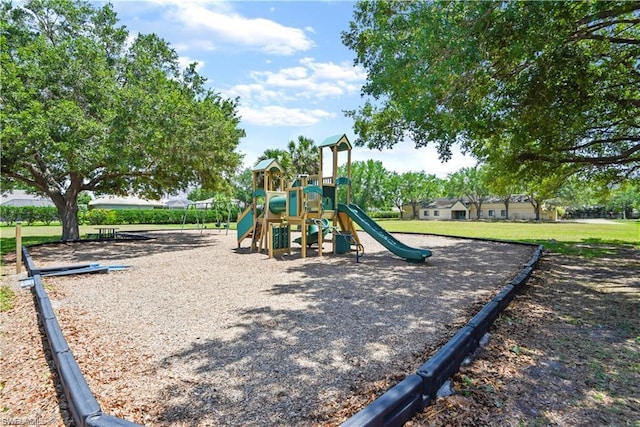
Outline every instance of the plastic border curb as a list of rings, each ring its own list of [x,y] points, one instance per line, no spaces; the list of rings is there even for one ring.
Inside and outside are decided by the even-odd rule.
[[[62,388],[67,399],[69,410],[77,426],[102,427],[134,427],[139,425],[126,420],[104,414],[89,387],[65,339],[52,307],[51,302],[44,288],[40,271],[36,267],[25,246],[22,249],[24,263],[29,275],[34,281],[32,293],[36,302],[36,306],[54,362]]]

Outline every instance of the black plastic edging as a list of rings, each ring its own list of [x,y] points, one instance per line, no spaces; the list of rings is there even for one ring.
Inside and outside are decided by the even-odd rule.
[[[22,250],[24,263],[29,275],[33,280],[32,292],[36,301],[36,306],[54,362],[62,388],[67,399],[69,409],[76,425],[94,427],[134,427],[139,425],[128,421],[104,414],[89,387],[65,339],[52,307],[51,302],[44,288],[41,276],[26,248],[23,245]]]
[[[369,405],[341,424],[341,427],[394,427],[402,425],[436,398],[437,392],[448,379],[458,371],[463,361],[474,353],[479,345],[480,340],[486,333],[497,317],[508,305],[530,277],[540,258],[544,249],[542,245],[537,245],[537,248],[529,261],[517,276],[506,285],[463,327],[425,363],[418,369],[417,374],[410,375],[398,384],[387,391]],[[416,396],[418,386],[421,390],[421,396]]]
[[[423,379],[418,375],[414,374],[409,376],[386,392],[364,410],[359,412],[341,425],[345,427],[351,427],[368,426],[372,427],[393,426],[401,426],[412,417],[417,412],[422,411],[428,403],[424,401],[422,390],[423,386]]]

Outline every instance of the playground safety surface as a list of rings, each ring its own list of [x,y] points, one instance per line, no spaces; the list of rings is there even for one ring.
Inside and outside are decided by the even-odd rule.
[[[358,407],[371,400],[371,385],[392,385],[414,370],[467,319],[521,269],[536,248],[521,245],[419,235],[395,234],[404,244],[431,249],[434,255],[424,264],[412,264],[391,254],[366,234],[361,235],[366,255],[356,264],[353,255],[335,255],[301,258],[295,249],[292,255],[270,259],[264,254],[236,248],[235,233],[209,230],[153,233],[155,240],[102,242],[34,247],[29,251],[38,267],[86,262],[130,265],[126,271],[106,274],[46,278],[48,291],[68,343],[104,412],[147,425],[336,425],[351,415],[345,406]]]

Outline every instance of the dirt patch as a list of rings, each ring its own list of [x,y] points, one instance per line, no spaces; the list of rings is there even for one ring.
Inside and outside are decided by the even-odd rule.
[[[456,394],[439,400],[407,425],[460,426],[601,426],[640,426],[640,250],[619,247],[612,256],[605,258],[585,258],[546,254],[529,283],[495,323],[489,345],[470,366],[463,367],[453,380]]]

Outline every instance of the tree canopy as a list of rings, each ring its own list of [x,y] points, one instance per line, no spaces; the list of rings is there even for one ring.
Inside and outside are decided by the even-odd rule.
[[[60,212],[63,222],[63,240],[78,239],[77,198],[80,191],[90,191],[100,194],[134,194],[151,197],[186,189],[189,185],[198,184],[211,189],[224,188],[240,163],[241,157],[235,150],[244,131],[238,128],[237,100],[225,99],[205,86],[206,80],[195,71],[195,63],[180,71],[176,52],[159,36],[141,34],[131,40],[125,28],[117,25],[117,18],[111,6],[95,8],[87,2],[68,0],[31,0],[16,6],[4,1],[0,9],[1,73],[1,128],[2,152],[1,177],[3,189],[22,183],[50,197]]]
[[[499,163],[503,169],[516,172],[524,169],[540,175],[559,167],[564,175],[578,173],[600,176],[609,181],[640,176],[640,9],[640,3],[624,1],[464,2],[414,1],[358,1],[349,30],[343,33],[343,42],[356,53],[355,63],[363,66],[369,74],[362,91],[365,101],[359,109],[346,113],[355,120],[356,144],[382,149],[390,147],[406,138],[413,140],[417,148],[435,143],[442,160],[450,159],[454,143],[484,161]]]

